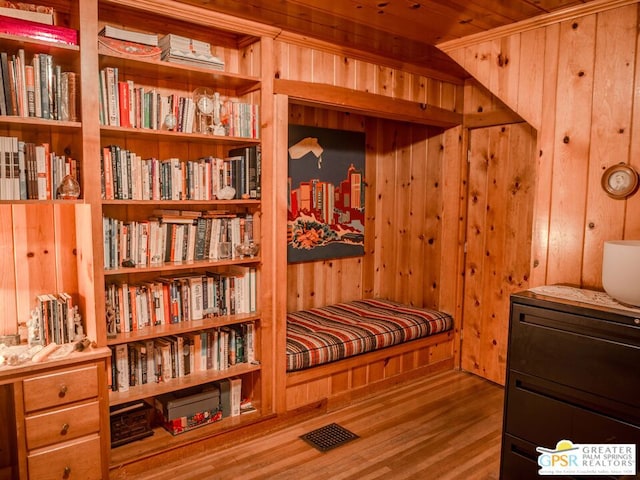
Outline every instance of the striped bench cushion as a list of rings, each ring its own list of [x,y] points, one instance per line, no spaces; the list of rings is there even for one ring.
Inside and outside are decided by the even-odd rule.
[[[446,331],[452,328],[453,320],[449,314],[430,309],[414,307],[387,300],[375,299],[366,299],[330,305],[324,307],[287,313],[287,371],[296,371],[319,365]]]

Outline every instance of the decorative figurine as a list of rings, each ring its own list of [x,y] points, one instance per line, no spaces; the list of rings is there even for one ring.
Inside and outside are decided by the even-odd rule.
[[[212,131],[214,135],[219,135],[223,136],[226,135],[226,130],[222,123],[221,119],[222,109],[222,103],[220,99],[220,94],[217,92],[215,92],[213,102],[213,124]]]

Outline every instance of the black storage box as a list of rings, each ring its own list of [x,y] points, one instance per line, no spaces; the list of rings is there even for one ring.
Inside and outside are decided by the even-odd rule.
[[[152,425],[153,413],[153,407],[144,401],[138,401],[112,407],[110,415],[111,445],[112,448],[123,445],[130,442],[153,435]]]

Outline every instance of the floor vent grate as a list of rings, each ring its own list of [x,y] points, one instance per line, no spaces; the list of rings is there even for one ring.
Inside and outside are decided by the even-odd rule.
[[[325,452],[360,437],[341,426],[335,423],[333,423],[317,429],[305,434],[299,437],[320,451]]]

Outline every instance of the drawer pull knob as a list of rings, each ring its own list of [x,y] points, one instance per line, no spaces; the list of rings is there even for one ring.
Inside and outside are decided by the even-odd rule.
[[[635,317],[634,322],[636,325],[640,325],[640,318],[636,318]]]
[[[64,423],[61,430],[61,435],[66,435],[68,433],[70,426],[68,423]]]
[[[64,384],[60,386],[59,395],[60,399],[61,398],[65,397],[66,393],[67,393],[68,389],[67,385]]]
[[[64,469],[63,476],[64,479],[66,479],[70,478],[71,472],[71,468],[70,466],[66,466]]]

